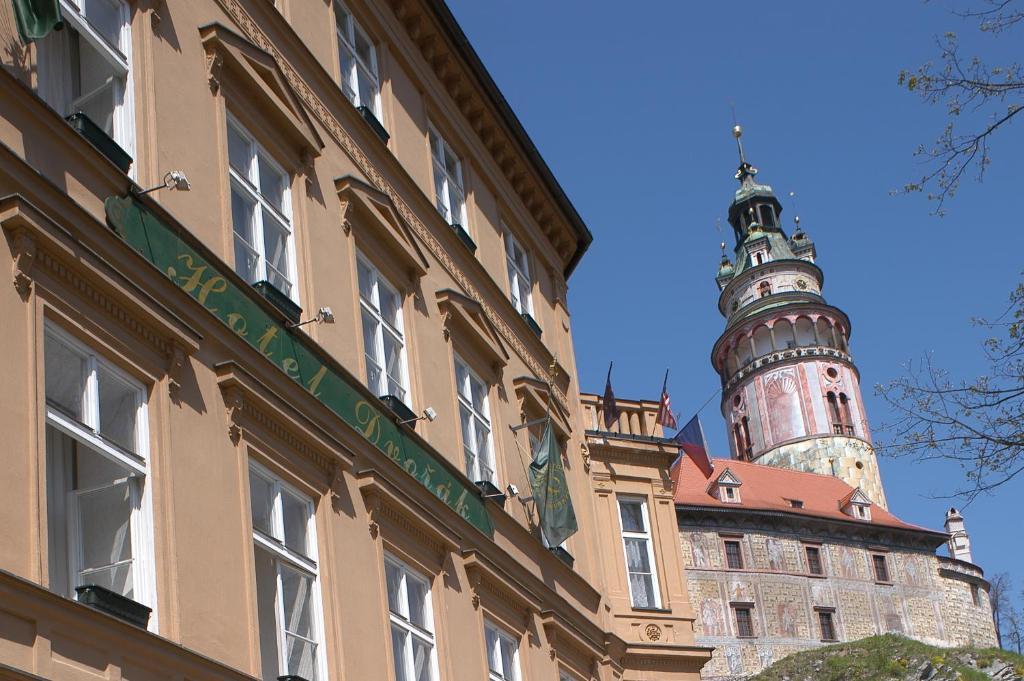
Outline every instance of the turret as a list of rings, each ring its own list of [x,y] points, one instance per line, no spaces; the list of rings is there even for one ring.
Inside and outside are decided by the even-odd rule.
[[[887,506],[859,386],[860,377],[849,348],[850,320],[842,310],[827,303],[822,294],[824,275],[816,263],[816,248],[796,217],[793,236],[787,236],[781,224],[782,207],[771,186],[756,181],[758,170],[746,160],[741,140],[742,128],[733,128],[741,161],[735,176],[740,184],[728,209],[728,219],[736,238],[732,261],[724,253],[715,278],[720,291],[719,310],[726,319],[726,328],[712,350],[712,363],[722,380],[722,412],[727,424],[733,457],[758,463],[832,475],[843,480],[883,508]]]
[[[965,527],[964,518],[956,508],[950,508],[946,513],[944,526],[949,538],[947,544],[949,556],[955,559],[973,563],[973,559],[970,544],[970,539]]]

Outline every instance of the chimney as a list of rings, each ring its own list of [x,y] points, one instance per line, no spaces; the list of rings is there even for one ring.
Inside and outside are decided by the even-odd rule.
[[[956,508],[951,508],[947,511],[944,525],[949,537],[947,544],[949,554],[951,558],[973,563],[973,559],[970,546],[970,539],[966,531],[963,517]]]

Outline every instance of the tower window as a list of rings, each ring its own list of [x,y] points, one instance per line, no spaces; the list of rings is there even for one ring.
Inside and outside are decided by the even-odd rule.
[[[882,554],[874,554],[872,557],[872,561],[875,578],[876,581],[890,583],[890,578],[886,556]]]
[[[841,414],[843,418],[843,425],[847,435],[853,435],[854,431],[850,405],[850,403],[847,397],[844,393],[840,393],[839,399],[841,410]]]
[[[980,590],[978,584],[971,584],[971,593],[973,605],[980,608],[981,604]]]
[[[742,606],[740,607],[734,607],[734,611],[735,615],[737,636],[741,638],[751,638],[755,637],[752,616],[752,608],[748,606]]]
[[[776,227],[773,208],[770,205],[762,204],[759,208],[760,223],[765,226],[770,227]]]
[[[752,457],[752,446],[749,428],[749,418],[745,415],[741,420],[742,433],[743,437],[745,458],[749,461]]]
[[[823,575],[823,568],[821,560],[820,548],[815,546],[806,546],[805,549],[808,567],[808,572],[813,575]]]
[[[833,426],[833,430],[834,434],[841,435],[843,434],[843,425],[842,418],[835,392],[828,392],[826,397]]]
[[[821,641],[833,641],[837,640],[833,619],[833,615],[832,611],[826,610],[819,610],[818,615],[821,637]]]
[[[740,570],[744,567],[741,548],[739,540],[725,540],[724,542],[727,566],[729,569]]]

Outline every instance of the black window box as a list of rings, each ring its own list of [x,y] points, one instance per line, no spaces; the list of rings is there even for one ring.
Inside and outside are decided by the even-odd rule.
[[[368,124],[385,145],[389,142],[390,136],[386,130],[368,106],[359,106],[357,109]]]
[[[126,152],[94,122],[82,112],[77,112],[72,114],[65,119],[70,125],[99,151],[117,166],[122,172],[127,173],[133,161],[132,157]]]
[[[542,329],[533,317],[527,312],[523,312],[521,315],[524,320],[530,328],[537,336],[538,338],[542,336]]]
[[[136,626],[146,629],[151,612],[151,608],[136,602],[120,594],[98,585],[83,585],[75,588],[78,601],[93,608],[114,616]]]
[[[303,677],[296,675],[283,675],[277,677],[277,681],[309,681]]]
[[[565,549],[560,546],[549,547],[549,551],[559,559],[571,568],[574,566],[574,557]]]
[[[503,509],[506,499],[506,495],[491,482],[486,481],[477,481],[473,484],[478,488],[480,495],[484,500],[493,502]]]
[[[408,422],[409,426],[414,426],[417,416],[399,397],[392,395],[383,395],[378,398],[393,412],[399,422]]]
[[[451,226],[459,238],[471,253],[475,253],[477,246],[468,233],[459,223],[453,223]]]
[[[273,305],[293,324],[298,324],[301,320],[302,309],[283,292],[268,281],[265,280],[254,283],[253,286],[261,295]]]

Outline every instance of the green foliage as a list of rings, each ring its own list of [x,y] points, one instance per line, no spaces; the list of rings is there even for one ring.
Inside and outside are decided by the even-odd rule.
[[[780,660],[749,681],[781,681],[787,678],[793,681],[872,681],[890,679],[901,681],[908,678],[920,679],[920,669],[929,663],[935,670],[934,681],[950,681],[954,679],[965,681],[991,681],[991,677],[983,671],[998,661],[1013,666],[1020,674],[1024,669],[1024,657],[1003,650],[966,648],[942,649],[894,634],[866,638],[855,642],[825,646],[795,654]]]

